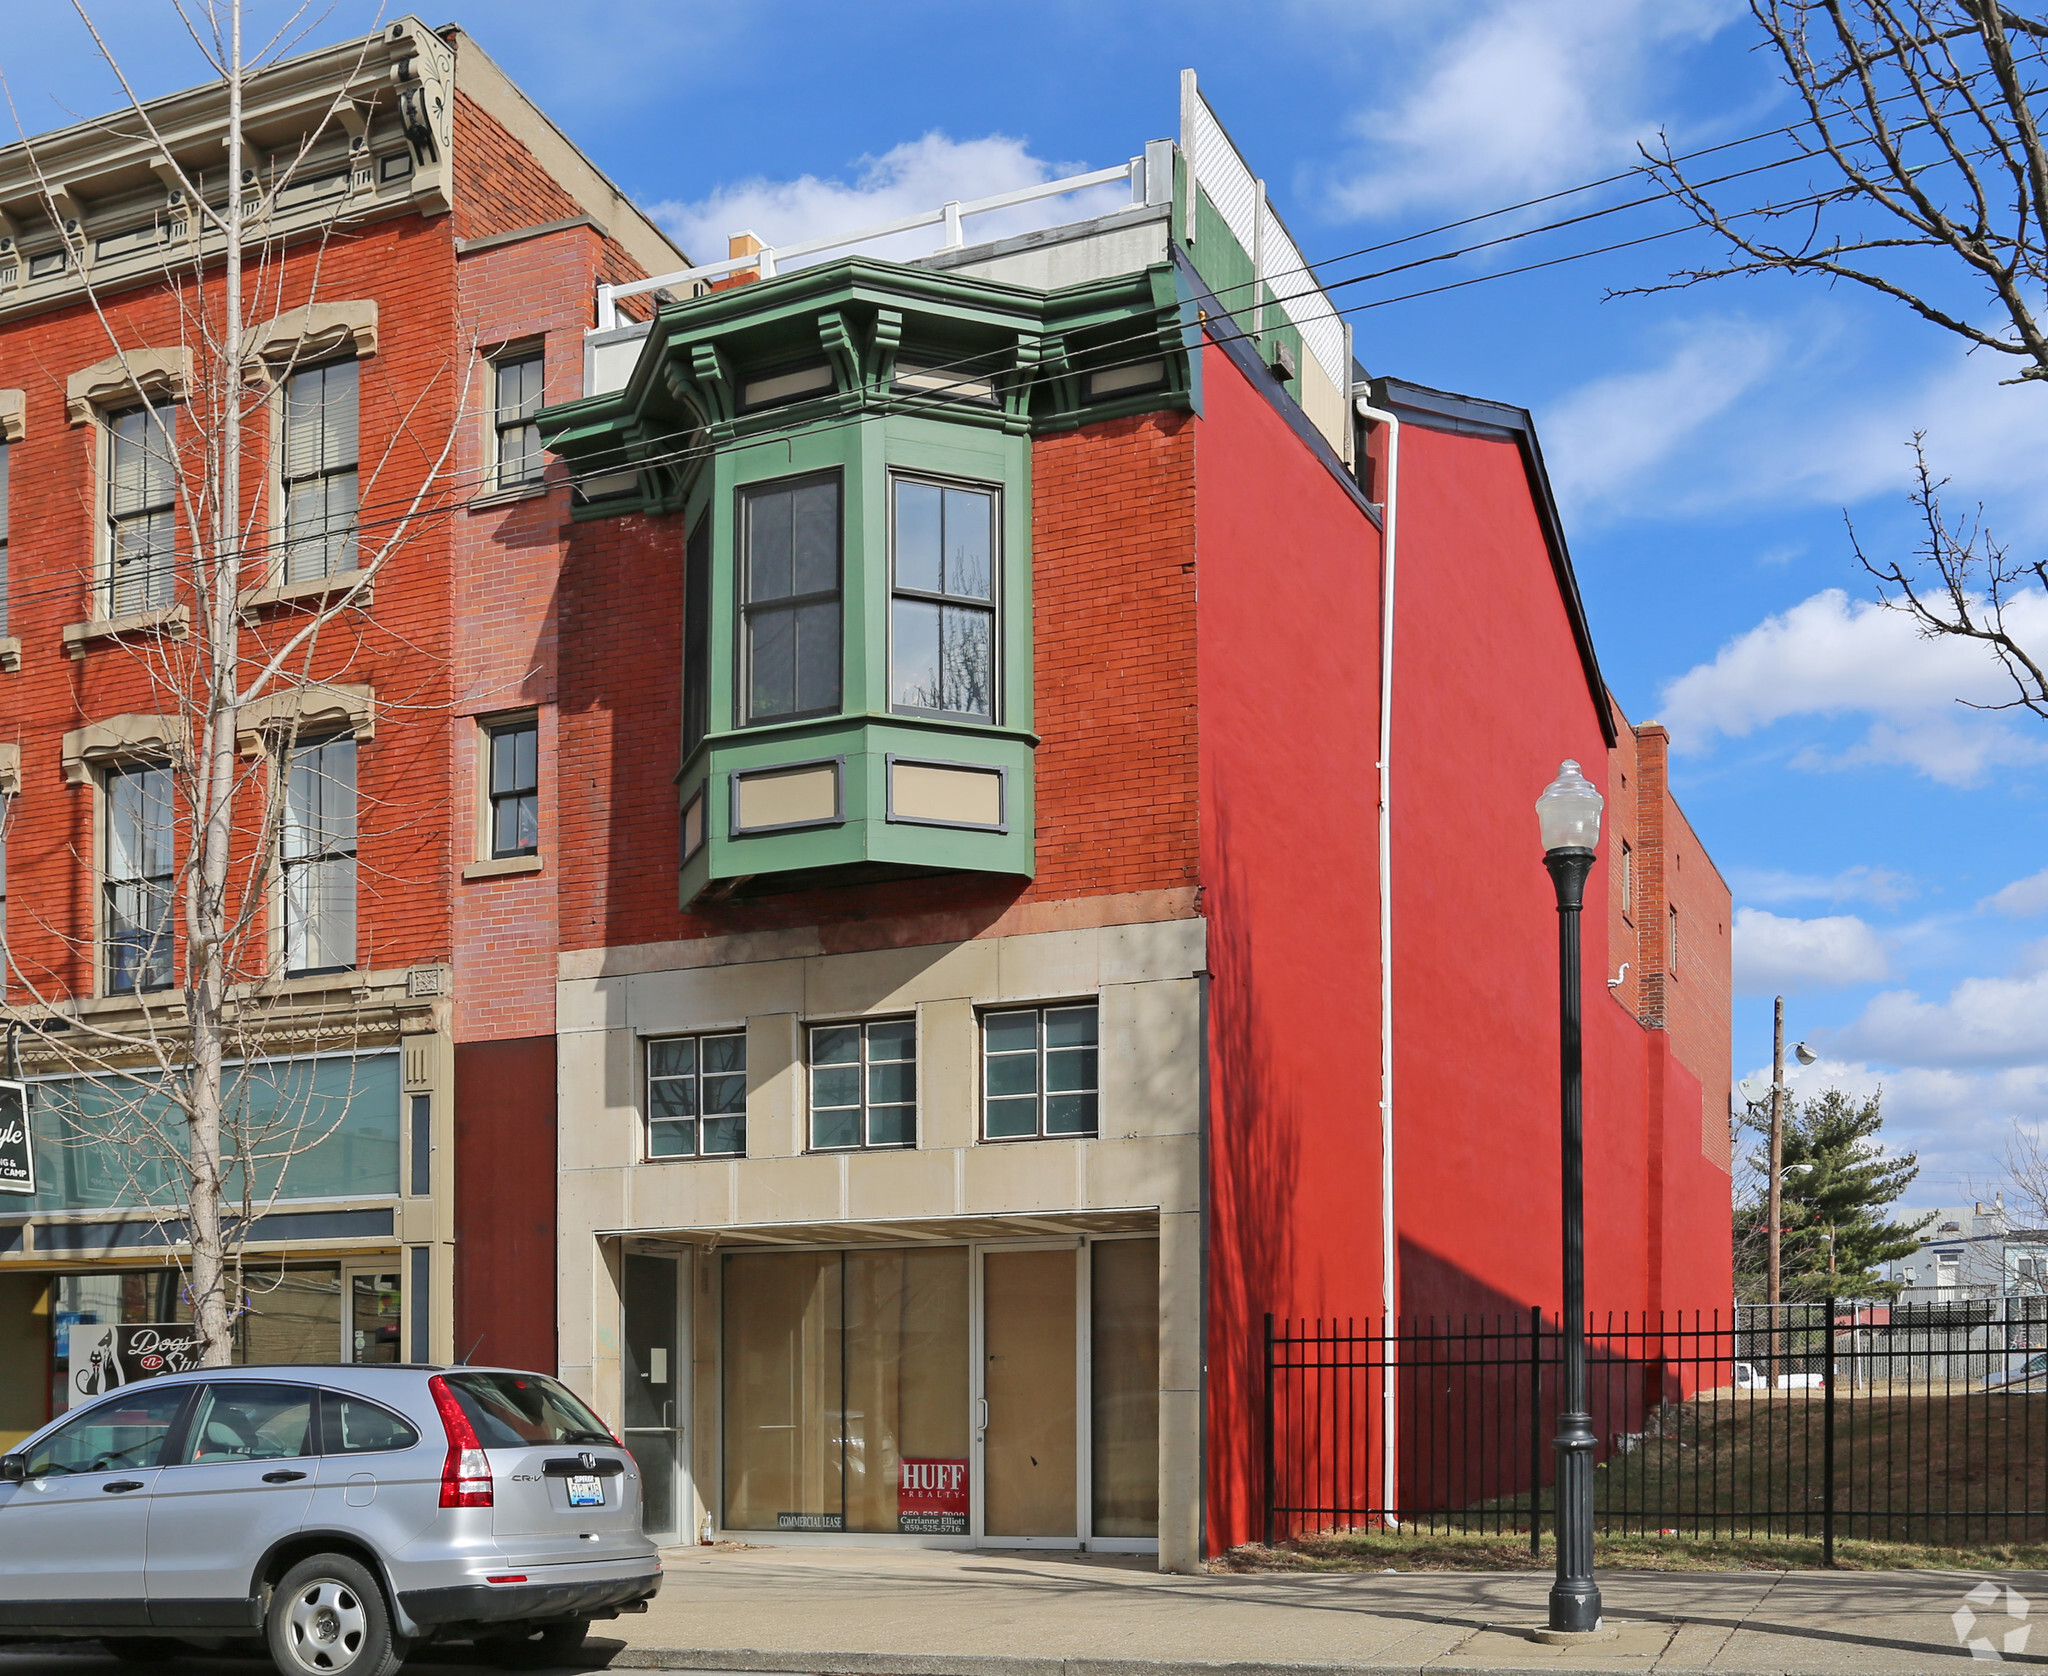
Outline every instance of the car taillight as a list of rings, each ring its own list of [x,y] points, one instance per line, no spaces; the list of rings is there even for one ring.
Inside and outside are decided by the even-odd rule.
[[[441,1480],[439,1505],[443,1508],[494,1506],[494,1486],[488,1459],[470,1421],[455,1394],[441,1376],[433,1376],[428,1383],[443,1425],[447,1448]]]

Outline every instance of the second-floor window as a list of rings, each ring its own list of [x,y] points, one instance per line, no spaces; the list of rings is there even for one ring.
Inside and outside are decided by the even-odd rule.
[[[538,427],[532,419],[542,404],[544,358],[538,348],[499,358],[491,363],[493,396],[493,473],[490,486],[493,491],[513,490],[541,482],[545,460]]]
[[[810,1031],[811,1145],[813,1149],[912,1146],[916,1138],[916,1027],[913,1019],[898,1019],[859,1024],[813,1026]]]
[[[107,524],[107,615],[117,617],[169,607],[175,602],[176,408],[159,403],[153,410],[140,408],[111,416],[108,421]]]
[[[775,483],[744,491],[741,502],[740,537],[745,719],[756,722],[835,712],[840,707],[842,680],[840,481],[835,474]]]
[[[490,852],[492,859],[532,856],[538,853],[538,718],[528,717],[488,727]]]
[[[108,990],[116,994],[162,990],[172,984],[173,832],[172,775],[167,768],[156,765],[136,765],[110,770],[105,781],[105,870],[103,932]]]
[[[289,377],[285,394],[282,480],[285,510],[285,582],[308,580],[357,569],[358,459],[358,366],[353,360],[300,370]]]
[[[287,755],[281,858],[285,968],[290,975],[350,969],[356,964],[357,848],[356,745],[349,737],[295,747]]]
[[[746,1039],[743,1031],[649,1040],[647,1044],[647,1102],[648,1156],[654,1159],[745,1155]]]
[[[996,496],[991,491],[898,478],[893,485],[892,704],[896,711],[995,720],[995,612],[994,573]]]
[[[1092,1003],[991,1011],[983,1014],[984,1135],[988,1140],[1095,1135],[1098,1123],[1098,1006]]]

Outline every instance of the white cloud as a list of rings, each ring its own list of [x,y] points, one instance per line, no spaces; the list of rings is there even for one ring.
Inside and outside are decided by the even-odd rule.
[[[1497,203],[1628,165],[1637,141],[1654,135],[1658,124],[1641,103],[1676,47],[1708,38],[1737,11],[1724,0],[1494,0],[1442,44],[1401,99],[1356,115],[1349,125],[1362,144],[1352,173],[1331,188],[1336,208],[1351,216],[1383,215],[1418,204]]]
[[[1892,871],[1858,864],[1830,876],[1797,874],[1789,871],[1736,866],[1729,870],[1729,882],[1736,897],[1755,903],[1779,903],[1817,900],[1837,903],[1862,900],[1890,908],[1919,894],[1912,878]]]
[[[1832,768],[1874,763],[1902,763],[1946,784],[1972,784],[1995,762],[2030,763],[2048,758],[2048,744],[1957,703],[2002,702],[2012,685],[1986,646],[1952,637],[1923,638],[1904,613],[1829,588],[1732,639],[1710,663],[1697,666],[1664,687],[1661,712],[1680,750],[1704,750],[1717,734],[1742,736],[1788,717],[1869,714],[1874,722],[1861,744],[1834,757],[1811,749],[1795,759],[1794,767]],[[2008,609],[2007,623],[2022,644],[2048,644],[2048,593],[2023,596]]]
[[[2038,1066],[2048,1061],[2048,969],[2010,977],[1971,977],[1956,984],[1945,1001],[1929,1003],[1911,991],[1889,991],[1873,997],[1860,1016],[1835,1039],[1848,1052],[1930,1066]]]
[[[838,234],[936,209],[948,201],[977,199],[1020,189],[1086,170],[1086,165],[1042,160],[1031,153],[1025,140],[1002,135],[957,141],[935,130],[879,155],[859,158],[851,181],[808,174],[780,182],[759,177],[724,185],[702,200],[658,203],[650,211],[697,263],[725,258],[730,234],[750,230],[772,247]],[[964,235],[970,244],[1105,213],[1129,202],[1128,189],[1112,186],[987,213],[968,220]],[[864,252],[899,259],[928,254],[940,246],[943,230],[934,226],[866,244]]]
[[[1739,994],[1766,994],[1838,987],[1882,980],[1888,973],[1887,955],[1876,933],[1860,917],[1846,915],[1804,919],[1778,916],[1764,909],[1744,907],[1735,911],[1733,926],[1734,983]]]
[[[1628,501],[1647,487],[1654,471],[1708,424],[1766,379],[1785,357],[1782,335],[1746,321],[1691,322],[1673,352],[1657,367],[1595,379],[1550,408],[1544,416],[1545,449],[1559,493],[1573,510]]]
[[[2016,918],[2032,917],[2048,912],[2048,869],[2015,881],[1984,899],[1980,907]]]

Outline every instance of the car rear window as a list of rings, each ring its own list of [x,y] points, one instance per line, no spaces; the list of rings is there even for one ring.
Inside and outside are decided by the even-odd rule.
[[[589,1444],[615,1445],[615,1440],[599,1419],[566,1387],[541,1375],[460,1370],[443,1376],[486,1448],[507,1448],[540,1445]]]
[[[366,1399],[331,1390],[324,1390],[321,1403],[323,1453],[334,1454],[377,1452],[409,1449],[419,1442],[418,1431],[401,1416]]]

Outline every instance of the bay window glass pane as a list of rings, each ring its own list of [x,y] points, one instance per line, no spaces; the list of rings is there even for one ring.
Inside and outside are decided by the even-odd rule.
[[[942,607],[933,601],[897,597],[892,606],[893,653],[892,703],[903,707],[932,710],[942,709],[944,696],[940,647],[940,622]]]
[[[791,594],[802,595],[837,591],[839,523],[837,480],[808,483],[791,491]]]
[[[1098,1241],[1091,1247],[1091,1355],[1093,1532],[1097,1537],[1155,1538],[1158,1527],[1158,1442],[1159,1240],[1153,1239]]]
[[[948,606],[941,608],[940,635],[941,679],[939,708],[952,713],[988,719],[992,717],[992,647],[993,613],[989,610]]]
[[[750,714],[758,719],[788,714],[796,709],[795,687],[796,629],[794,614],[787,610],[757,610],[749,614]]]
[[[936,485],[899,479],[895,487],[895,577],[896,587],[934,593],[942,591],[942,559],[941,510],[944,491]]]
[[[800,712],[836,709],[840,702],[842,669],[839,601],[835,598],[796,607],[796,690],[793,708]]]
[[[787,492],[763,492],[751,497],[747,521],[748,557],[748,597],[753,602],[787,599],[791,594],[791,544],[792,498]]]
[[[950,596],[984,600],[991,599],[991,551],[993,496],[985,492],[949,487],[944,492],[945,565],[943,591]]]
[[[840,485],[834,477],[746,491],[743,526],[748,718],[758,720],[836,710],[841,702],[843,657],[840,594]]]

